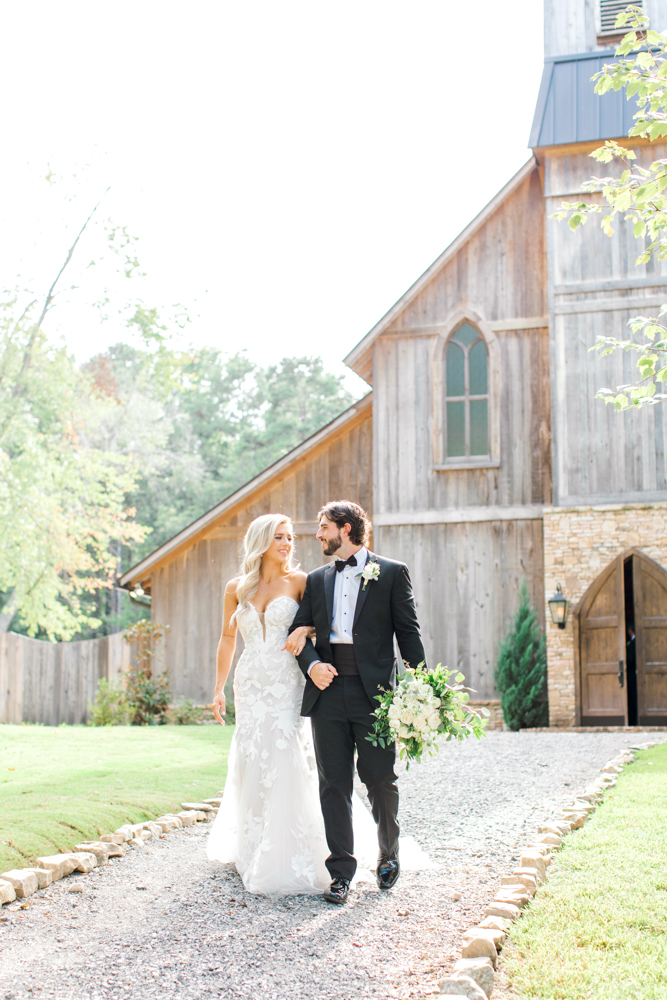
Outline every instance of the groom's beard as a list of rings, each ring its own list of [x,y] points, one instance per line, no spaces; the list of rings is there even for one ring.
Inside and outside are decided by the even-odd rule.
[[[342,537],[339,532],[338,535],[323,541],[322,546],[324,555],[329,556],[334,555],[340,548],[342,544]]]

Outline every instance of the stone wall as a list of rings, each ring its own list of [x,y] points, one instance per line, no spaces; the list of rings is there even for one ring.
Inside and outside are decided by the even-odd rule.
[[[667,502],[636,504],[549,508],[544,509],[544,549],[545,601],[554,594],[559,583],[570,604],[566,628],[562,630],[552,623],[550,615],[546,616],[546,627],[550,726],[573,726],[576,722],[573,629],[573,612],[580,599],[602,570],[616,557],[627,549],[638,548],[655,561],[667,567]]]
[[[487,730],[502,730],[505,728],[500,699],[478,700],[470,699],[469,706],[475,709],[486,708],[489,712]]]

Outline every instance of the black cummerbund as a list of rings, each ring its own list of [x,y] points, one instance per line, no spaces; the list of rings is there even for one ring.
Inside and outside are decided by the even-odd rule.
[[[359,672],[357,666],[353,644],[336,643],[332,643],[331,647],[333,655],[333,664],[339,676],[358,676]]]

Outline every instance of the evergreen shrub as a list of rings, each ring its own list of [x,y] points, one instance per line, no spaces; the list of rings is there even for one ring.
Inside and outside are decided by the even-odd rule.
[[[496,687],[500,694],[501,705],[505,722],[511,730],[548,726],[548,704],[544,695],[547,668],[545,638],[539,627],[535,609],[530,602],[525,578],[521,585],[519,606],[507,635],[500,645],[498,660],[494,676]]]

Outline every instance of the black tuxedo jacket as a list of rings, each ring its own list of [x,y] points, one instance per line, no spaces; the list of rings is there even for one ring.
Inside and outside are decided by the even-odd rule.
[[[396,668],[393,640],[396,635],[402,659],[414,667],[426,660],[415,609],[412,588],[407,566],[400,562],[381,557],[369,552],[368,560],[379,564],[380,572],[378,579],[369,581],[364,589],[361,581],[356,605],[353,628],[353,642],[359,673],[366,692],[374,707],[379,686],[388,689],[395,686]],[[330,641],[336,571],[334,562],[313,571],[308,575],[303,600],[290,628],[290,632],[301,626],[310,626],[316,629],[316,645],[309,638],[298,659],[299,665],[306,678],[301,715],[310,715],[321,692],[307,674],[309,666],[317,661],[333,664],[333,657]]]

